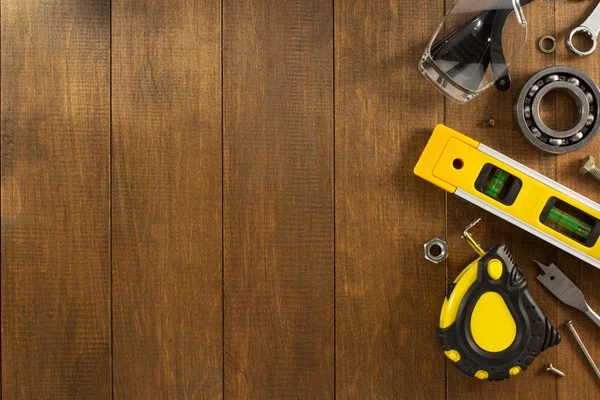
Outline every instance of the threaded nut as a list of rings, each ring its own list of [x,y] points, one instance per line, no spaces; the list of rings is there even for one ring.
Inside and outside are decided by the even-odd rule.
[[[434,263],[438,264],[444,261],[448,256],[448,246],[446,242],[438,238],[434,238],[424,244],[425,259]]]

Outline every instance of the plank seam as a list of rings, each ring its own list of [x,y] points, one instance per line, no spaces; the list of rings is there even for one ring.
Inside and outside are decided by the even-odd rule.
[[[114,399],[114,365],[113,318],[113,228],[113,164],[113,123],[112,118],[113,112],[112,108],[113,98],[112,72],[113,74],[112,55],[112,0],[110,0],[109,5],[109,164],[109,229],[109,262],[110,268],[109,275],[110,307],[110,333],[109,338],[110,356],[109,360],[110,378],[110,387],[111,399]]]
[[[337,252],[336,239],[337,235],[336,216],[336,56],[336,47],[335,34],[336,30],[335,17],[335,0],[332,0],[332,89],[332,134],[333,144],[332,149],[333,161],[332,165],[333,173],[333,205],[333,284],[333,323],[333,345],[334,349],[333,356],[333,396],[334,400],[337,398],[337,332],[336,328],[337,322],[336,312],[337,308],[337,300],[336,295],[337,291],[336,266],[337,268],[336,256]]]
[[[221,96],[221,138],[221,260],[222,264],[221,277],[221,281],[222,325],[222,399],[225,399],[225,281],[225,256],[224,225],[225,217],[224,213],[225,203],[225,189],[224,185],[225,179],[224,133],[224,72],[223,68],[224,64],[223,56],[224,34],[224,11],[223,0],[220,0],[220,82],[221,88],[220,92]]]
[[[2,352],[4,341],[3,342],[4,335],[0,333],[0,399],[2,399],[4,394],[3,389],[3,360],[3,356]],[[14,202],[14,197],[13,190],[11,187],[11,203],[10,201],[11,209],[11,215],[13,214],[12,209]],[[0,58],[0,92],[1,94],[2,70],[1,55]],[[2,8],[0,3],[0,31],[1,33],[2,21]],[[3,268],[0,268],[0,282],[4,282],[2,275]],[[0,303],[0,321],[4,321],[1,319],[2,313],[2,307],[3,303]],[[2,121],[2,111],[3,107],[0,106],[0,121]],[[0,33],[0,49],[2,49],[2,42],[1,38],[2,36]],[[14,241],[14,233],[11,234],[11,241],[15,242]],[[0,323],[0,325],[3,329],[3,324]]]

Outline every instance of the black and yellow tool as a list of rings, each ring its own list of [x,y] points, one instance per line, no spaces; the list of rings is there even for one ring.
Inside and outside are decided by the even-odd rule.
[[[528,368],[538,354],[546,349],[559,343],[561,339],[560,334],[551,324],[529,290],[527,282],[506,246],[502,244],[493,246],[486,253],[468,232],[477,221],[464,230],[463,237],[478,254],[478,258],[463,270],[450,287],[442,308],[438,333],[440,341],[446,355],[463,373],[480,379],[503,380],[515,375]]]
[[[472,139],[443,125],[439,125],[434,131],[414,170],[415,174],[448,191],[504,219],[594,266],[600,269],[600,205],[515,161]]]

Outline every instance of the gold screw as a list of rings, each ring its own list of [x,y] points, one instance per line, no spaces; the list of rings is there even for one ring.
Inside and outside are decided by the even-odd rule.
[[[595,163],[595,158],[590,155],[588,155],[583,161],[583,162],[580,168],[579,172],[582,176],[588,174],[599,180],[600,180],[600,169]]]
[[[494,127],[496,124],[496,122],[494,118],[492,117],[490,117],[489,120],[485,121],[482,123],[483,127]]]

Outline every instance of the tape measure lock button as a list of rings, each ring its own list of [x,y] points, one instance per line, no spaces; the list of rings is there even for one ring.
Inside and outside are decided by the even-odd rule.
[[[488,262],[487,267],[487,272],[489,276],[492,280],[499,280],[502,276],[504,267],[501,261],[497,259],[493,259]]]

